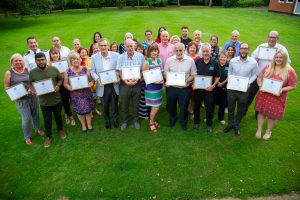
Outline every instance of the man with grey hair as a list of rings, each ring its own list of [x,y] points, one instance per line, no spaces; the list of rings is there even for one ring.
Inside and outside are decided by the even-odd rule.
[[[161,38],[161,43],[158,44],[159,51],[159,55],[158,56],[162,61],[162,65],[164,68],[167,59],[175,54],[174,49],[174,45],[169,42],[169,38],[170,39],[168,31],[162,31],[160,36]]]
[[[185,82],[186,82],[185,86],[170,86],[166,85],[166,90],[168,106],[169,116],[170,114],[169,127],[173,128],[177,120],[177,101],[180,108],[180,122],[182,130],[187,130],[188,114],[187,110],[190,97],[190,90],[189,86],[192,82],[196,73],[196,67],[193,59],[188,56],[184,55],[185,45],[181,43],[174,44],[175,55],[168,58],[165,65],[164,74],[166,80],[168,72],[185,72]]]
[[[193,41],[196,42],[198,45],[198,50],[197,54],[201,57],[202,57],[202,49],[201,51],[203,43],[201,41],[202,36],[202,32],[199,30],[195,30],[193,33],[193,38],[194,36]]]
[[[240,34],[237,30],[233,30],[231,33],[231,41],[226,42],[224,46],[223,51],[227,51],[225,50],[230,46],[234,46],[236,50],[236,55],[234,56],[238,56],[240,55],[239,48],[241,43],[242,42],[238,41]]]
[[[258,68],[259,68],[257,76],[258,75],[259,75],[264,67],[269,64],[271,64],[272,60],[267,59],[260,56],[259,55],[260,50],[265,49],[269,52],[269,48],[271,49],[276,48],[274,49],[285,51],[288,57],[288,62],[291,63],[290,56],[289,58],[288,50],[282,45],[278,43],[277,42],[279,38],[279,34],[278,32],[273,30],[273,31],[270,32],[268,36],[268,42],[266,43],[261,44],[256,48],[252,54],[252,56],[258,63]],[[256,95],[259,89],[256,79],[251,85],[248,99],[247,104],[247,109],[244,114],[245,115],[246,114],[248,109]]]
[[[119,53],[121,54],[125,52],[126,52],[125,43],[126,42],[122,43],[119,45]],[[128,39],[133,39],[133,34],[129,32],[126,32],[124,37],[125,41]]]

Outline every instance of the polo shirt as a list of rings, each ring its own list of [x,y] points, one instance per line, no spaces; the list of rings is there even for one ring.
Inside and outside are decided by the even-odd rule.
[[[214,77],[212,78],[219,77],[220,77],[220,70],[218,64],[215,60],[211,59],[210,59],[208,63],[205,63],[203,58],[199,58],[201,59],[196,60],[195,65],[196,63],[197,75],[210,76]]]

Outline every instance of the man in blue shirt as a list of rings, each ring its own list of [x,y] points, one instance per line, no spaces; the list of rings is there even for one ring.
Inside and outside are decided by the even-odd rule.
[[[241,43],[242,42],[238,41],[240,35],[238,31],[237,30],[233,30],[235,31],[232,31],[231,36],[231,41],[226,42],[224,46],[223,51],[227,51],[225,50],[230,46],[234,46],[236,50],[236,55],[234,56],[238,56],[240,55],[239,48]]]

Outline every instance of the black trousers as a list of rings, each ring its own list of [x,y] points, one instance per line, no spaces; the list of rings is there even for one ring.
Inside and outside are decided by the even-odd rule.
[[[257,79],[252,83],[250,84],[249,93],[249,95],[247,101],[247,107],[244,114],[246,114],[249,108],[257,93],[259,89],[259,86],[257,84]]]
[[[214,92],[214,102],[215,102],[214,106],[219,105],[218,116],[218,120],[220,121],[224,120],[224,117],[225,109],[228,105],[227,95],[227,91],[226,87],[216,87],[213,92]]]
[[[206,125],[208,126],[212,126],[212,122],[214,110],[214,96],[212,91],[208,91],[200,89],[198,89],[194,91],[194,124],[199,124],[200,122],[200,112],[201,102],[204,101],[205,108],[206,114]]]
[[[189,87],[183,88],[168,87],[166,88],[167,92],[166,91],[167,96],[168,108],[170,119],[170,124],[174,124],[177,120],[177,102],[178,102],[180,110],[180,123],[182,128],[186,128],[187,127],[188,117],[188,113],[187,108],[188,110],[188,105],[190,98],[190,91]]]
[[[61,102],[52,106],[40,106],[41,108],[44,120],[44,124],[45,128],[46,136],[50,138],[52,137],[52,113],[53,113],[56,123],[57,127],[57,131],[63,130],[63,125],[61,113],[62,108],[62,104]]]
[[[249,94],[249,89],[247,92],[243,92],[231,90],[228,90],[228,126],[232,126],[236,128],[238,128],[241,121],[244,113],[247,107],[247,101]],[[237,105],[237,110],[236,117],[234,117],[235,108]]]
[[[65,114],[68,116],[72,116],[72,114],[70,106],[70,91],[66,89],[62,84],[60,87],[60,93],[62,101],[62,104],[64,108]]]
[[[123,122],[125,123],[129,123],[129,109],[130,101],[132,98],[133,111],[133,115],[134,121],[138,121],[139,117],[139,102],[141,90],[141,82],[138,82],[136,85],[132,86],[127,86],[123,81],[120,85],[120,95],[122,99],[122,106]]]
[[[112,107],[112,118],[113,122],[118,122],[118,96],[115,91],[113,84],[108,84],[104,86],[104,93],[102,99],[103,100],[102,103],[104,114],[105,123],[109,123],[109,125],[111,121],[110,118],[110,104]]]

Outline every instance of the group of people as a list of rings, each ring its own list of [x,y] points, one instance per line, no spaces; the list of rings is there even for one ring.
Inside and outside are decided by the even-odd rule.
[[[30,49],[23,57],[17,53],[13,55],[10,60],[11,68],[5,73],[3,86],[7,89],[19,83],[23,83],[29,94],[16,100],[16,105],[22,117],[22,124],[25,144],[32,144],[30,123],[32,118],[35,132],[40,135],[44,135],[39,123],[38,103],[40,105],[43,116],[46,136],[44,147],[50,147],[52,140],[52,112],[57,126],[57,133],[63,139],[67,136],[63,130],[62,106],[65,112],[66,123],[75,126],[76,122],[73,116],[71,106],[78,117],[83,132],[93,132],[92,120],[93,112],[101,114],[97,109],[97,102],[101,99],[106,129],[119,127],[124,131],[130,124],[129,106],[132,101],[132,118],[135,129],[140,129],[139,117],[149,119],[149,130],[154,133],[158,131],[160,125],[156,117],[163,100],[163,89],[166,89],[166,108],[169,114],[169,127],[173,128],[177,121],[177,102],[180,110],[179,120],[182,130],[187,130],[189,114],[194,121],[193,129],[200,130],[200,107],[204,106],[206,115],[205,120],[207,133],[212,133],[214,108],[219,105],[218,119],[221,124],[226,124],[224,117],[226,108],[228,111],[228,122],[224,132],[234,129],[235,135],[240,136],[239,126],[251,103],[256,95],[255,110],[257,114],[258,127],[256,137],[261,138],[264,121],[268,119],[268,127],[262,139],[268,140],[276,121],[282,119],[285,111],[287,92],[292,90],[296,87],[297,79],[296,73],[290,65],[290,61],[287,49],[278,43],[279,35],[277,31],[271,31],[268,36],[267,42],[260,45],[253,51],[252,56],[248,55],[250,50],[248,43],[239,41],[239,32],[235,30],[231,34],[231,41],[227,41],[223,49],[218,45],[218,35],[211,35],[209,43],[202,43],[202,34],[200,30],[193,31],[193,39],[188,37],[188,27],[183,25],[181,37],[175,35],[171,37],[165,27],[159,27],[157,39],[153,39],[151,30],[145,30],[145,41],[140,43],[134,38],[132,33],[126,33],[124,40],[119,46],[117,42],[110,42],[102,36],[100,32],[95,32],[92,43],[89,49],[82,47],[78,38],[73,40],[73,50],[61,45],[60,39],[56,36],[52,38],[53,47],[48,51],[39,49],[36,37],[27,37],[27,43]],[[264,78],[269,78],[283,81],[279,95],[260,91]],[[227,83],[230,76],[237,76],[247,78],[249,84],[246,91],[239,91],[227,88]],[[52,92],[37,96],[33,83],[51,78],[54,88]],[[159,69],[164,79],[147,85],[143,79],[142,72]],[[168,85],[168,76],[169,72],[185,72],[185,85]],[[84,75],[88,78],[88,87],[74,91],[69,78]],[[212,77],[210,87],[203,89],[194,88],[194,80],[196,76],[207,76]],[[140,78],[132,79],[124,79],[122,73],[127,67],[138,66],[140,70]],[[115,71],[117,79],[113,82],[105,84],[99,74],[111,70]],[[261,47],[276,49],[274,56],[271,60],[260,57],[259,52]],[[57,62],[68,61],[68,68],[62,72],[55,67]],[[121,100],[120,105],[123,119],[120,127],[119,123],[119,96]]]

